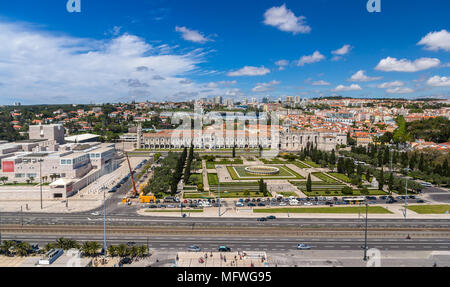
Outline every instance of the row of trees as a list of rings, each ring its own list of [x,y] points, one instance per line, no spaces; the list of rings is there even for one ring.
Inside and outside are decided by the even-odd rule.
[[[264,195],[262,196],[266,197],[270,195],[270,194],[268,190],[267,183],[265,183],[263,179],[261,179],[258,181],[259,187],[259,193]]]
[[[169,191],[173,183],[174,178],[173,176],[176,169],[180,160],[181,154],[179,153],[169,152],[168,156],[161,160],[161,165],[155,168],[152,178],[149,180],[148,184],[144,189],[145,194],[153,193],[157,198],[163,198]]]
[[[189,153],[185,169],[184,176],[184,180],[186,184],[188,182],[191,175],[191,168],[192,162],[194,158],[194,149],[192,144],[189,151]]]
[[[183,151],[177,162],[177,163],[173,176],[171,184],[170,192],[171,190],[171,195],[175,195],[177,191],[178,184],[180,181],[183,175],[183,172],[187,157],[187,149],[186,146],[183,150]]]
[[[390,147],[383,145],[380,146],[370,145],[366,147],[362,146],[356,147],[352,147],[351,151],[341,151],[341,154],[379,167],[383,166],[389,166],[392,158],[392,166],[394,171],[397,170],[402,173],[407,174],[403,171],[407,168],[411,170],[410,175],[415,179],[420,179],[438,184],[449,185],[450,183],[450,174],[449,165],[450,155],[449,153],[433,150],[425,150],[409,152],[403,152],[396,149],[390,150]]]
[[[3,241],[0,247],[0,252],[6,256],[17,256],[24,257],[36,253],[47,252],[53,249],[62,249],[66,251],[72,249],[79,249],[86,256],[94,257],[100,254],[102,250],[102,246],[100,243],[93,241],[88,241],[81,243],[71,239],[63,238],[58,238],[55,242],[49,243],[45,246],[43,250],[36,250],[27,242],[7,241]],[[148,255],[149,253],[148,247],[144,245],[138,246],[128,246],[124,244],[119,245],[112,245],[107,248],[107,254],[112,257],[125,257],[129,256],[133,258],[137,257],[142,258]]]

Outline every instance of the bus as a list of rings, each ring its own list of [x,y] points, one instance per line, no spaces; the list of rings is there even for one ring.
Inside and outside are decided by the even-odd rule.
[[[366,198],[362,196],[358,197],[344,197],[343,200],[345,203],[350,204],[357,204],[364,203],[366,202]]]

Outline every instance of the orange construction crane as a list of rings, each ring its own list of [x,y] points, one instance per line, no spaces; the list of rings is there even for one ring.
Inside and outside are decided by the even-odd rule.
[[[137,196],[138,195],[138,191],[137,191],[134,179],[133,173],[129,159],[128,154],[126,151],[125,153],[127,160],[130,172],[132,182],[133,190],[133,197]]]

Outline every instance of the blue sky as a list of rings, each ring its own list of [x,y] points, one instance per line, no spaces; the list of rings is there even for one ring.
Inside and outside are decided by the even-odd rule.
[[[0,1],[0,53],[0,104],[10,104],[17,101],[27,104],[48,103],[95,103],[140,100],[182,100],[220,95],[227,99],[297,96],[306,97],[332,96],[413,98],[418,97],[450,98],[450,2],[443,0],[381,0],[382,13],[367,13],[366,0],[324,1],[289,0],[283,1],[258,0],[224,1],[193,0],[185,1],[155,0],[103,1],[81,0],[81,13],[67,13],[65,0],[42,0],[38,1]]]

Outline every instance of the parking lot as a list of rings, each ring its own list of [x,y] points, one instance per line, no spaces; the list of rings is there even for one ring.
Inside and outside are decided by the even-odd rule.
[[[288,197],[280,198],[248,198],[221,200],[221,207],[264,207],[305,206],[328,206],[351,205],[356,203],[348,200],[344,197],[310,197],[302,198]],[[146,207],[154,209],[188,208],[198,208],[219,207],[218,200],[210,199],[201,199],[197,200],[193,199],[184,199],[186,200],[169,202],[160,201],[155,204],[151,204]],[[367,196],[368,203],[372,205],[381,204],[401,204],[405,202],[405,196]],[[416,204],[427,203],[427,201],[414,195],[409,195],[406,200],[408,204]]]

